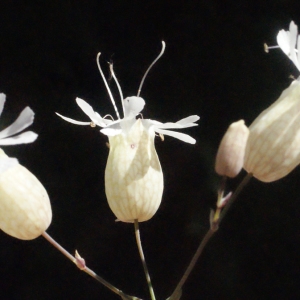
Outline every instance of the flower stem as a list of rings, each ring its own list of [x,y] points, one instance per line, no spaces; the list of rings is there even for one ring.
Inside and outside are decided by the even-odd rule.
[[[76,264],[78,268],[85,272],[99,282],[105,286],[113,292],[118,295],[123,299],[130,300],[142,300],[136,297],[130,296],[118,289],[98,275],[96,273],[86,266],[84,261],[79,255],[75,257],[72,255],[53,239],[48,233],[44,232],[43,231],[42,236],[71,261]],[[77,258],[79,257],[81,259],[81,261]]]
[[[241,191],[249,181],[253,175],[249,172],[244,178],[230,198],[224,209],[222,211],[218,216],[218,218],[215,218],[216,215],[212,217],[212,222],[209,229],[200,243],[194,255],[187,268],[175,289],[171,296],[167,299],[171,300],[175,300],[179,299],[178,297],[181,293],[182,288],[196,264],[205,247],[218,229],[220,223],[223,219],[227,213],[229,209]],[[223,186],[223,180],[222,183]]]
[[[206,245],[215,232],[214,230],[210,228],[205,235],[200,244],[194,255],[187,268],[181,279],[178,284],[174,291],[169,299],[177,299],[176,296],[177,295],[181,294],[181,292],[180,292],[184,284],[188,278],[194,267],[198,259],[202,253]]]
[[[152,300],[156,300],[155,296],[151,281],[150,275],[148,269],[143,251],[140,235],[139,226],[138,220],[136,218],[134,221],[134,225],[135,231],[136,241],[138,249],[142,263],[148,286],[150,294]]]

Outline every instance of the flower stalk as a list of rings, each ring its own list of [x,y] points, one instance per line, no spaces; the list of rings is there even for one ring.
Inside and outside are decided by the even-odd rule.
[[[146,278],[147,283],[148,285],[149,291],[151,298],[151,300],[156,300],[156,299],[150,276],[146,262],[142,246],[142,244],[140,236],[139,223],[137,219],[135,219],[134,222],[135,233],[136,241],[138,249],[143,267]]]

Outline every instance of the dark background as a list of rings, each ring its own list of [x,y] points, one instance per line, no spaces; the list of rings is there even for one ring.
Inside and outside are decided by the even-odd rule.
[[[164,171],[165,185],[163,201],[158,212],[151,220],[140,225],[145,253],[158,299],[166,299],[174,288],[207,229],[209,210],[214,206],[219,178],[214,172],[214,159],[220,139],[231,122],[242,119],[249,125],[260,112],[274,101],[290,83],[289,75],[298,76],[298,72],[279,49],[267,54],[263,52],[263,43],[275,44],[277,32],[293,20],[300,26],[300,11],[297,1],[288,0],[258,1],[227,1],[221,0],[178,1],[0,1],[0,91],[7,94],[7,101],[1,120],[1,126],[5,127],[13,121],[25,106],[29,105],[37,114],[32,129],[40,135],[34,144],[12,147],[8,146],[4,149],[9,156],[15,157],[41,180],[50,195],[53,212],[53,220],[48,232],[71,253],[77,249],[86,260],[89,267],[122,290],[148,300],[148,292],[135,243],[133,225],[114,222],[115,218],[107,205],[104,189],[104,171],[108,153],[106,136],[99,133],[99,128],[81,127],[63,121],[55,115],[56,111],[78,120],[89,120],[74,102],[77,96],[87,100],[101,115],[114,112],[95,62],[97,52],[102,51],[102,67],[108,77],[107,61],[112,61],[125,96],[135,95],[143,73],[160,50],[162,39],[167,43],[166,53],[149,74],[142,92],[147,105],[143,111],[144,117],[162,121],[175,121],[193,114],[201,115],[200,126],[183,131],[198,139],[196,145],[189,145],[167,136],[164,142],[156,139],[156,148]],[[286,177],[278,182],[266,184],[253,179],[245,189],[215,236],[210,242],[184,288],[182,299],[300,299],[300,221],[299,168]],[[0,299],[120,299],[77,268],[41,237],[32,241],[20,241],[1,232],[0,237]],[[228,189],[234,189],[246,172],[242,172],[241,176],[229,182]]]

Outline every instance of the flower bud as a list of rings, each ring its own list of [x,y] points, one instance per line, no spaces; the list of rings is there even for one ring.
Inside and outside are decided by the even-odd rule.
[[[282,178],[291,172],[300,162],[300,82],[296,80],[287,88],[283,91],[278,100],[260,114],[251,125],[249,128],[250,132],[246,149],[244,168],[248,173],[252,173],[254,177],[264,182],[271,182]]]
[[[216,172],[220,175],[230,177],[232,178],[238,175],[241,170],[243,166],[244,160],[245,149],[249,133],[248,129],[244,123],[244,120],[240,120],[240,121],[232,123],[227,130],[221,141],[217,154],[216,158],[215,167]]]
[[[48,195],[44,187],[34,175],[24,167],[17,163],[0,173],[0,229],[6,233],[14,237],[25,240],[30,240],[35,238],[42,234],[48,227],[51,222],[52,214],[50,203]],[[2,149],[0,149],[0,160],[8,158]]]
[[[105,172],[105,188],[108,204],[118,220],[125,222],[132,222],[136,219],[140,222],[149,220],[156,212],[161,202],[163,190],[163,175],[159,160],[154,145],[154,131],[146,129],[142,124],[141,119],[138,119],[127,134],[121,134],[113,136],[109,136],[109,155]]]

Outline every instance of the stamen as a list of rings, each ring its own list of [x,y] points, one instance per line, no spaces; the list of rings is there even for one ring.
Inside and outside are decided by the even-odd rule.
[[[270,53],[269,52],[270,49],[274,49],[281,48],[277,45],[278,46],[268,46],[265,42],[264,44],[264,50],[266,53]]]
[[[119,83],[115,75],[113,68],[113,64],[111,63],[109,63],[109,67],[110,69],[111,75],[115,81],[116,84],[119,91],[120,96],[122,105],[123,113],[124,117],[125,116],[125,112],[123,100],[123,94]]]
[[[103,80],[106,87],[112,103],[113,105],[118,119],[120,119],[120,116],[118,111],[113,97],[106,80],[101,68],[100,63],[100,57],[101,53],[99,52],[96,59],[97,65]]]
[[[110,117],[112,121],[114,121],[113,117],[109,114],[106,115],[102,118],[105,119],[108,117]]]
[[[141,96],[140,95],[143,84],[148,73],[153,66],[163,54],[165,50],[165,43],[166,42],[162,41],[162,49],[160,53],[156,58],[151,64],[146,71],[142,79],[138,90],[137,97]]]
[[[156,136],[161,138],[161,141],[164,141],[164,135],[160,133],[155,133],[155,137]]]

